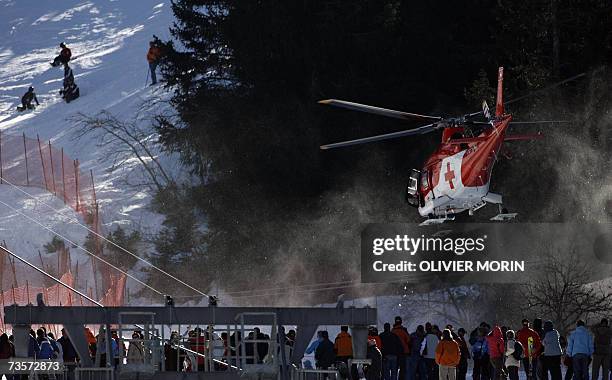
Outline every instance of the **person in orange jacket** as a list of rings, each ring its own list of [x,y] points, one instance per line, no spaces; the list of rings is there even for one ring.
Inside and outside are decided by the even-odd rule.
[[[442,335],[442,339],[438,344],[435,351],[435,360],[439,367],[439,380],[456,380],[456,367],[460,364],[461,355],[459,346],[456,341],[453,340],[450,329],[445,329]]]
[[[403,353],[398,359],[399,368],[399,372],[398,379],[403,379],[408,380],[409,376],[410,347],[410,335],[407,330],[402,324],[402,319],[400,316],[396,316],[394,325],[391,332],[398,336],[402,344],[403,349]]]
[[[528,319],[523,319],[522,322],[523,327],[516,333],[516,338],[521,344],[525,350],[523,362],[523,367],[525,371],[527,378],[531,379],[535,378],[538,365],[538,361],[542,348],[541,339],[538,333],[534,330],[530,328],[530,323]]]
[[[348,326],[344,325],[345,326],[341,326],[341,332],[336,336],[334,344],[334,352],[335,350],[337,360],[342,361],[348,364],[348,360],[352,359],[353,355],[352,344],[352,338],[348,331]]]
[[[156,42],[157,40],[150,42],[150,46],[147,55],[147,60],[149,64],[150,73],[152,82],[151,85],[155,85],[157,82],[156,73],[156,69],[159,63],[162,53],[160,48]]]
[[[97,346],[97,342],[96,338],[91,330],[87,327],[85,327],[84,331],[88,346],[90,355],[94,359],[96,355]]]

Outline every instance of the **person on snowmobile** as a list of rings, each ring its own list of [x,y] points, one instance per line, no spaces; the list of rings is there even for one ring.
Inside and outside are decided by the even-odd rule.
[[[39,105],[39,101],[38,101],[35,93],[34,92],[34,87],[30,86],[27,92],[23,95],[21,100],[22,104],[22,110],[29,109],[34,109],[35,107],[32,103],[33,99],[36,103],[36,105]]]
[[[80,96],[80,92],[78,86],[75,84],[74,77],[72,70],[67,63],[64,66],[64,71],[63,88],[60,92],[60,94],[64,100],[68,103],[73,100]]]
[[[68,103],[69,103],[73,100],[78,98],[80,95],[80,91],[77,85],[73,82],[59,92],[61,94],[63,99]]]
[[[54,60],[51,64],[54,67],[61,65],[59,64],[63,64],[65,65],[70,61],[71,57],[71,50],[66,46],[64,42],[63,42],[59,45],[62,49],[60,53]]]
[[[72,69],[70,68],[68,64],[64,64],[64,72],[63,87],[65,88],[69,86],[74,83],[74,77]]]

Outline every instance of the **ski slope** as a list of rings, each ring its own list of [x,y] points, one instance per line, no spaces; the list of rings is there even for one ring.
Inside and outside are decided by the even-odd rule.
[[[168,29],[173,20],[169,2],[161,0],[116,0],[94,1],[70,0],[0,0],[0,129],[2,133],[19,134],[51,141],[55,148],[63,148],[67,155],[80,161],[83,173],[93,170],[104,228],[107,232],[120,225],[127,229],[139,229],[145,233],[157,231],[163,217],[146,209],[152,194],[148,187],[127,185],[126,181],[138,184],[142,176],[142,168],[138,160],[129,160],[123,170],[110,172],[113,160],[108,151],[99,146],[99,136],[91,135],[76,139],[77,128],[71,118],[79,112],[92,116],[104,110],[123,120],[130,120],[143,103],[154,98],[168,97],[159,86],[145,87],[148,69],[146,54],[153,33],[163,39],[169,37]],[[0,203],[0,241],[5,240],[8,247],[29,257],[38,258],[38,250],[53,237],[52,233]],[[26,213],[46,226],[66,235],[80,245],[87,233],[68,218],[55,216],[48,208],[6,185],[0,185],[0,200]],[[63,69],[50,67],[50,63],[59,52],[59,42],[65,42],[71,50],[74,59],[71,64],[81,97],[67,105],[57,93],[62,85]],[[34,86],[40,105],[36,110],[17,113],[16,108],[29,85]],[[51,195],[37,189],[27,188],[27,190],[74,218],[79,216]],[[155,152],[168,171],[174,174],[179,166],[175,157],[168,157]],[[147,120],[143,119],[139,123],[148,128]],[[156,139],[152,130],[147,139]],[[72,248],[73,260],[78,252]]]

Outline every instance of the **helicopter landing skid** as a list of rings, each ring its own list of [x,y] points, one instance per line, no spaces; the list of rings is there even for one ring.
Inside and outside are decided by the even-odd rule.
[[[430,225],[441,224],[445,222],[446,221],[451,221],[455,220],[455,216],[453,215],[443,216],[445,217],[432,218],[428,219],[419,224],[419,226],[426,226]]]
[[[495,216],[490,219],[492,221],[507,221],[515,219],[518,214],[519,213],[501,213]]]

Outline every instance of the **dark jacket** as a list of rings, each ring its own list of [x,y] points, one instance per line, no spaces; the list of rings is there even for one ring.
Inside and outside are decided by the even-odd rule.
[[[40,354],[40,347],[37,341],[34,337],[30,335],[29,337],[28,350],[28,357],[31,358],[38,358]]]
[[[612,330],[609,326],[605,326],[599,325],[593,329],[594,337],[594,355],[607,355],[612,352],[611,347],[612,334]]]
[[[424,335],[416,332],[415,332],[410,335],[410,355],[414,357],[418,357],[421,356],[420,350],[424,339]]]
[[[382,354],[375,345],[371,346],[368,346],[367,353],[367,359],[371,359],[371,363],[368,367],[366,374],[366,380],[377,380],[381,379],[382,375]]]
[[[62,61],[67,62],[71,59],[71,51],[69,48],[65,47],[61,49],[60,56],[62,57]]]
[[[9,341],[8,337],[5,333],[0,336],[0,359],[8,359],[15,356],[14,348],[13,344]]]
[[[328,339],[323,339],[316,348],[315,353],[315,358],[317,367],[325,369],[330,367],[334,363],[336,359],[334,348],[334,344]]]
[[[57,341],[62,347],[63,355],[63,360],[66,362],[72,362],[76,361],[77,357],[77,354],[75,349],[69,338],[65,336],[61,336]]]
[[[383,357],[390,355],[401,355],[403,352],[403,346],[401,341],[399,337],[395,334],[390,331],[385,331],[379,335],[381,340],[382,346],[382,353]]]
[[[39,105],[39,101],[38,101],[34,91],[29,91],[29,90],[23,95],[22,99],[22,103],[25,104],[30,104],[32,101],[33,100],[35,101],[37,105]]]

